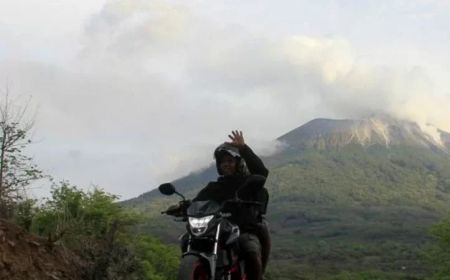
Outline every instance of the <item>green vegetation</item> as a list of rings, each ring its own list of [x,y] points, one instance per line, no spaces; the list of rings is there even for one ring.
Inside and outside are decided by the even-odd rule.
[[[347,271],[353,275],[369,271],[377,271],[386,275],[371,279],[404,279],[408,277],[422,278],[430,273],[429,268],[421,259],[422,248],[429,243],[428,230],[448,209],[450,197],[448,185],[450,177],[450,162],[446,156],[415,148],[395,147],[388,149],[377,146],[366,148],[355,145],[350,145],[339,150],[318,151],[309,151],[293,156],[287,161],[272,168],[271,179],[268,185],[272,197],[269,218],[273,228],[274,249],[272,267],[280,267],[280,263],[290,263],[292,267],[302,268],[305,279],[321,279]],[[289,277],[284,271],[274,272],[281,277]]]
[[[34,200],[26,200],[19,204],[16,214],[16,223],[33,233],[48,239],[50,244],[57,242],[65,245],[65,247],[76,253],[84,267],[83,275],[87,279],[152,279],[157,280],[174,279],[177,271],[179,249],[174,246],[164,245],[156,239],[149,236],[136,234],[134,227],[142,221],[142,217],[131,211],[123,208],[116,203],[117,197],[98,189],[91,192],[84,192],[66,182],[62,182],[52,190],[52,196],[41,205],[37,205]]]
[[[441,280],[450,280],[450,215],[434,226],[433,225],[431,232],[436,241],[426,252],[426,257],[430,265],[433,269],[433,273],[430,279]]]

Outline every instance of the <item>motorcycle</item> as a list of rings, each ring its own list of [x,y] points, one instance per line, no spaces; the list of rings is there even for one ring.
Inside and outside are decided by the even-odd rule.
[[[245,201],[238,198],[238,190],[233,200],[228,200],[221,204],[211,200],[203,201],[193,201],[191,204],[183,195],[178,192],[172,184],[166,183],[159,186],[159,191],[165,195],[171,195],[176,194],[182,198],[181,202],[176,206],[172,206],[161,213],[173,216],[178,218],[178,221],[187,222],[186,226],[187,230],[179,239],[185,244],[179,269],[178,280],[246,280],[244,260],[240,258],[238,242],[240,231],[238,218],[244,219],[249,217],[242,217],[240,209],[244,207],[247,209],[261,207],[261,203],[256,201]],[[248,181],[243,187],[264,183],[265,179],[258,178]],[[245,213],[253,213],[250,211],[245,211]]]

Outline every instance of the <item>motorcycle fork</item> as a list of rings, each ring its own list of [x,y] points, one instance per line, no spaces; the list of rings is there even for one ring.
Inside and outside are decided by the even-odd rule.
[[[216,268],[217,264],[217,258],[218,260],[217,253],[218,249],[219,237],[221,227],[221,223],[219,223],[217,227],[214,243],[213,253],[211,257],[210,266],[211,275],[211,279],[215,279]]]
[[[190,252],[191,248],[191,246],[192,238],[190,234],[189,235],[188,242],[187,251],[185,252]]]

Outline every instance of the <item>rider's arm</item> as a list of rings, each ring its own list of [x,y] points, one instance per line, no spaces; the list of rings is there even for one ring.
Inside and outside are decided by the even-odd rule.
[[[189,206],[191,203],[191,201],[189,200],[182,200],[184,201],[180,201],[178,204],[169,206],[168,208],[165,212],[165,214],[177,217],[181,217],[186,216],[186,211]]]
[[[238,148],[240,154],[245,161],[249,171],[253,175],[259,175],[267,177],[269,172],[265,166],[260,158],[251,150],[249,146],[246,145],[242,131],[235,130],[231,132],[228,136],[232,141],[228,143]]]
[[[251,174],[256,175],[260,175],[266,177],[268,176],[269,172],[260,158],[253,152],[249,146],[245,145],[239,147],[239,151],[243,159],[245,160],[247,167]]]
[[[266,181],[266,177],[259,175],[252,174],[246,178],[246,182],[240,187],[240,192],[246,193],[250,195],[252,195],[256,192],[263,188]]]
[[[211,199],[212,189],[211,191],[212,183],[209,183],[208,185],[201,190],[193,200],[194,201],[198,201],[207,200]]]

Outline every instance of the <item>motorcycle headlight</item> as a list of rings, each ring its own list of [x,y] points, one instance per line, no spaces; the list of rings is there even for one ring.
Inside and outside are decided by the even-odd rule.
[[[208,215],[210,216],[207,216],[199,218],[193,217],[189,217],[189,223],[192,233],[197,236],[202,234],[206,231],[208,227],[208,223],[211,221],[214,216],[212,215]]]

